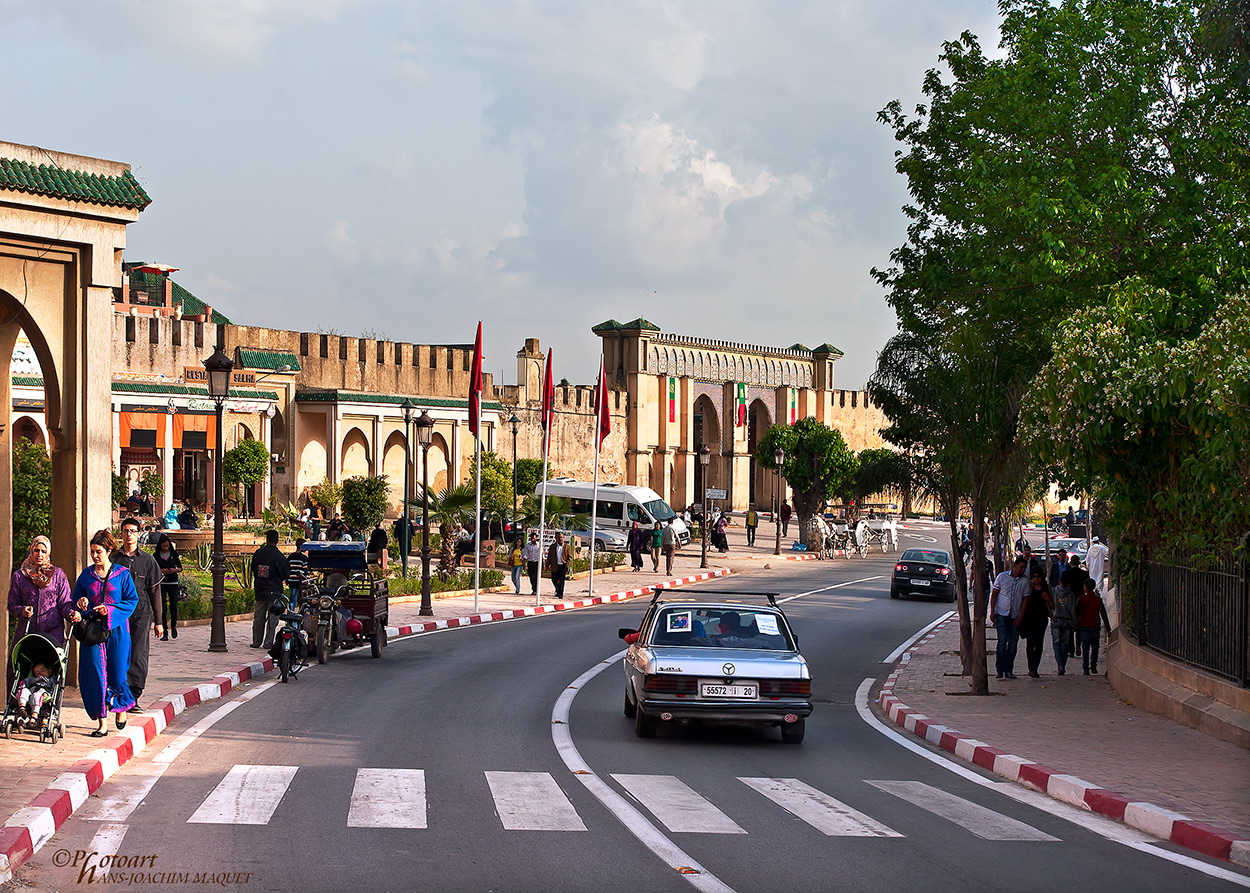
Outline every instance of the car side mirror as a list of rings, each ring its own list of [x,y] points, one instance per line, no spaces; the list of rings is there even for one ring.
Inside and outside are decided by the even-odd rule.
[[[623,640],[629,635],[630,635],[638,631],[631,628],[619,628],[618,631],[618,637]]]

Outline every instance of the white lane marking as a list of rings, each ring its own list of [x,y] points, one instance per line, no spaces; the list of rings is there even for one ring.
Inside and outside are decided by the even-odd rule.
[[[956,611],[948,611],[924,627],[900,645],[885,658],[880,662],[885,663],[892,663],[895,661],[918,640],[927,633],[938,625],[955,615]]]
[[[703,833],[746,834],[747,832],[715,806],[677,778],[669,775],[646,775],[614,774],[610,776],[624,787],[630,795],[644,806],[673,833]]]
[[[923,541],[936,544],[936,538],[921,534],[911,533],[906,533],[902,535]]]
[[[92,853],[101,856],[114,856],[120,851],[121,845],[129,826],[123,823],[107,823],[102,825],[94,836],[90,844],[89,849]]]
[[[1201,872],[1209,876],[1250,888],[1250,878],[1188,856],[1161,849],[1155,839],[1111,819],[1085,811],[1014,783],[992,781],[954,761],[929,750],[883,724],[870,710],[867,699],[868,693],[875,682],[874,678],[865,678],[857,690],[855,700],[857,712],[866,723],[887,738],[929,761],[971,782],[996,791],[1010,798],[1067,821],[1119,844]]]
[[[428,827],[425,774],[422,769],[359,768],[352,793],[347,821],[347,827],[424,829]]]
[[[1036,841],[1057,841],[1058,839],[1029,825],[919,781],[882,781],[864,780],[869,784],[962,827],[984,840]]]
[[[569,799],[551,775],[543,772],[486,771],[485,775],[502,825],[507,830],[538,831],[583,831],[587,830]]]
[[[264,825],[268,823],[298,770],[297,766],[235,765],[187,821],[191,823],[213,824]]]
[[[903,835],[824,793],[796,779],[756,778],[739,777],[738,779],[827,836],[875,837],[897,838]]]
[[[270,681],[255,687],[213,711],[175,739],[148,762],[133,765],[114,777],[107,794],[99,795],[85,803],[82,817],[86,820],[108,822],[121,822],[126,821],[177,757],[194,741],[221,719],[274,684]]]
[[[594,773],[582,758],[572,739],[569,723],[571,707],[577,691],[600,673],[619,662],[627,652],[622,650],[584,673],[565,689],[555,703],[552,713],[552,738],[557,750],[566,766],[585,787],[645,846],[690,884],[704,893],[734,893],[733,889],[713,875],[668,838],[635,807]]]
[[[818,588],[804,592],[782,599],[777,599],[778,603],[784,603],[813,594],[879,579],[883,576],[881,574],[858,580],[849,581]]]

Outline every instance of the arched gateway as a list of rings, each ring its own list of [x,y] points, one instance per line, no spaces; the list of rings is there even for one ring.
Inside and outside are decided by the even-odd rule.
[[[73,581],[85,561],[86,545],[92,532],[111,523],[111,373],[113,289],[121,285],[121,260],[126,241],[126,228],[151,201],[125,164],[0,141],[0,355],[3,359],[0,403],[12,406],[11,356],[20,332],[26,334],[41,367],[46,405],[45,415],[53,473],[51,504],[52,559]],[[7,590],[12,568],[12,436],[6,429],[0,433],[0,585],[7,595],[0,603],[0,654],[8,654]]]

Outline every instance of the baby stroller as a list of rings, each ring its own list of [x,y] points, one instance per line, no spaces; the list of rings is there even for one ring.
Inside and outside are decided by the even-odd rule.
[[[65,652],[44,635],[28,634],[19,640],[12,651],[13,683],[7,696],[5,710],[0,723],[5,739],[11,738],[14,731],[20,732],[24,727],[32,731],[39,729],[40,742],[49,741],[53,744],[64,735],[61,713],[64,683]],[[23,680],[31,675],[36,664],[43,664],[50,672],[52,687],[36,714],[28,718],[18,699]]]

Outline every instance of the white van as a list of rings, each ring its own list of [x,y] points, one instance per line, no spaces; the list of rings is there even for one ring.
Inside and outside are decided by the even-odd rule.
[[[667,524],[670,519],[681,545],[686,545],[690,539],[689,528],[660,495],[650,488],[601,482],[598,487],[598,502],[596,524],[600,530],[628,530],[636,520],[643,529],[653,528],[657,521]],[[570,500],[572,513],[591,515],[594,482],[580,481],[570,478],[558,477],[547,481],[546,493],[549,497],[558,496]],[[534,493],[535,498],[542,498],[542,486],[540,482]]]

